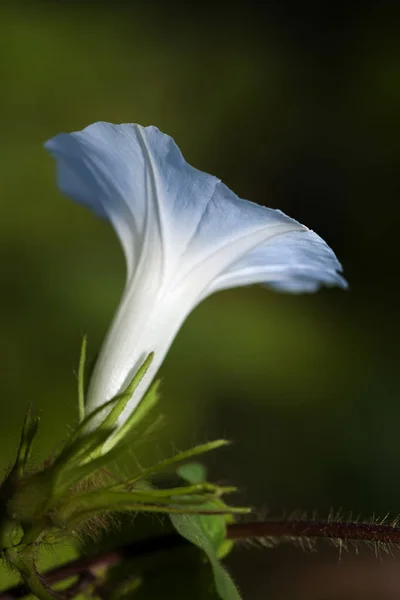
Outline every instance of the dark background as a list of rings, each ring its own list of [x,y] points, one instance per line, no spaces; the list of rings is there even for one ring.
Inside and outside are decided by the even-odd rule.
[[[332,246],[343,264],[350,291],[324,290],[313,296],[285,296],[256,287],[223,292],[205,301],[187,320],[163,366],[163,410],[167,423],[157,438],[143,441],[149,458],[214,437],[226,436],[236,444],[209,460],[211,478],[240,485],[240,501],[255,505],[263,515],[301,509],[326,516],[332,508],[363,515],[400,514],[400,451],[398,238],[399,234],[400,98],[399,23],[397,12],[375,2],[358,4],[321,3],[319,9],[303,3],[184,2],[9,2],[0,6],[0,250],[1,278],[0,311],[2,400],[0,404],[1,468],[6,468],[14,455],[24,411],[30,400],[43,412],[41,444],[37,459],[47,456],[76,420],[76,367],[82,334],[88,333],[91,357],[97,353],[124,284],[124,263],[112,229],[56,192],[53,164],[42,148],[43,141],[59,132],[79,129],[97,120],[154,124],[174,137],[188,162],[219,177],[240,196],[283,210],[319,233]],[[244,598],[298,599],[399,598],[384,594],[389,580],[376,562],[359,577],[369,592],[334,588],[344,571],[321,577],[321,564],[330,563],[323,550],[318,559],[284,547],[274,550],[237,550],[231,561],[234,576],[242,586]],[[367,582],[374,571],[380,571],[380,592]]]

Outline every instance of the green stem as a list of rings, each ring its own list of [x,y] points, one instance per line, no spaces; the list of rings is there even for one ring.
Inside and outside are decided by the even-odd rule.
[[[18,550],[12,547],[7,550],[6,553],[7,558],[12,565],[17,569],[25,583],[31,591],[34,594],[41,600],[52,600],[64,597],[52,591],[40,578],[37,572],[34,559],[34,548],[31,546],[25,546],[22,550]]]

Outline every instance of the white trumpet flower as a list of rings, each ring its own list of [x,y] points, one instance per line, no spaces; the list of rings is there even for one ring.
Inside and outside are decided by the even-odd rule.
[[[160,366],[179,329],[188,315],[199,302],[214,292],[233,287],[261,283],[283,291],[312,292],[322,285],[346,287],[346,283],[339,273],[341,266],[332,250],[318,235],[278,210],[269,209],[238,197],[219,180],[190,166],[184,159],[173,139],[156,128],[130,124],[116,125],[99,121],[78,132],[57,135],[44,145],[57,161],[58,186],[63,193],[110,220],[121,242],[127,263],[126,286],[118,309],[103,346],[93,373],[88,392],[88,409],[93,410],[123,390],[150,352],[155,352],[152,364],[120,416],[119,423],[123,423],[137,406]]]

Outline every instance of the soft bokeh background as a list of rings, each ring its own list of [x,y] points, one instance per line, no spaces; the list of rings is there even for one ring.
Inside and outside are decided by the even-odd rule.
[[[168,420],[159,437],[150,441],[148,455],[225,435],[236,443],[209,461],[212,477],[237,483],[242,489],[241,499],[275,515],[298,508],[328,514],[330,507],[367,515],[400,512],[400,399],[399,395],[398,264],[400,133],[400,71],[397,15],[377,3],[320,11],[279,1],[260,6],[249,3],[133,3],[31,2],[7,2],[0,7],[0,189],[1,339],[0,468],[7,468],[14,454],[24,412],[29,401],[43,411],[40,457],[45,457],[76,420],[76,367],[81,337],[86,332],[94,358],[116,306],[124,281],[124,263],[112,228],[59,195],[55,187],[53,163],[42,148],[43,141],[61,131],[75,130],[97,120],[154,124],[174,137],[190,164],[217,175],[242,197],[281,209],[323,235],[342,260],[351,291],[325,290],[313,296],[283,296],[257,287],[220,293],[204,302],[187,320],[163,367],[163,411]],[[298,550],[237,551],[230,564],[246,598],[344,598],[322,583],[319,590],[302,595],[320,567]]]

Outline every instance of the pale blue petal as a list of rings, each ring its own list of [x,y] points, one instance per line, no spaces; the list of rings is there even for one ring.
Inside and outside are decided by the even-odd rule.
[[[267,240],[273,227],[300,228],[299,224],[282,213],[239,198],[217,179],[190,166],[185,160],[172,138],[162,133],[155,127],[143,127],[132,124],[116,125],[100,122],[72,134],[61,134],[48,141],[45,146],[58,160],[58,184],[62,192],[111,220],[121,240],[128,262],[133,263],[132,254],[136,256],[146,247],[145,252],[162,253],[167,266],[174,268],[181,257],[188,260],[188,269],[194,261],[203,259],[205,250],[210,255],[229,244],[235,257],[234,243],[236,239],[263,230]],[[261,242],[258,235],[253,244]]]
[[[340,274],[342,267],[331,248],[324,241],[320,236],[310,230],[289,232],[275,237],[265,244],[260,245],[235,262],[218,277],[214,281],[207,292],[212,293],[216,291],[233,287],[254,284],[264,284],[277,290],[296,293],[316,291],[321,285],[347,287],[346,281]]]
[[[61,134],[48,141],[45,146],[57,158],[58,184],[62,192],[112,221],[124,249],[130,277],[140,260],[161,273],[163,278],[174,277],[179,282],[192,272],[196,274],[197,280],[204,280],[203,295],[228,287],[264,282],[276,288],[291,291],[315,290],[319,285],[344,285],[344,280],[336,273],[341,268],[335,256],[323,240],[280,211],[263,207],[238,197],[218,179],[194,168],[187,163],[172,138],[153,127],[143,127],[133,124],[116,125],[100,122],[72,134]]]
[[[58,185],[63,192],[94,211],[100,216],[106,218],[107,216],[97,198],[97,196],[93,188],[84,180],[79,177],[80,166],[78,162],[77,167],[78,168],[74,169],[74,161],[72,156],[69,163],[62,161],[57,161],[57,181]]]

